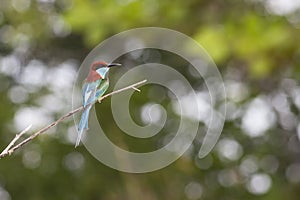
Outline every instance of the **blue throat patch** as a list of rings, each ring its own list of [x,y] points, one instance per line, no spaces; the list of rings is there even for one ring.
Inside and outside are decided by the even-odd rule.
[[[106,75],[109,70],[109,68],[107,67],[102,67],[104,68],[97,69],[96,72],[103,78],[105,78]]]

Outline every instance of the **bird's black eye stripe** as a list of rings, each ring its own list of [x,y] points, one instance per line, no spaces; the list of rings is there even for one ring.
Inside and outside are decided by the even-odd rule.
[[[107,66],[103,64],[102,64],[98,65],[97,64],[97,68],[102,68]]]

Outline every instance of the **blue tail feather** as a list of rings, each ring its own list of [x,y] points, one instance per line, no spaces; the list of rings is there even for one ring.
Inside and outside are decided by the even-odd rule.
[[[89,107],[86,107],[82,113],[80,121],[78,128],[78,135],[75,146],[76,147],[78,146],[80,142],[84,131],[88,129],[89,113],[91,106],[87,106]]]

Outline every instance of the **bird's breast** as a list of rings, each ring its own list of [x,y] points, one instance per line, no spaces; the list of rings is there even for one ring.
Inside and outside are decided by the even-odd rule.
[[[102,78],[96,71],[91,70],[89,73],[86,81],[89,82],[94,82]]]

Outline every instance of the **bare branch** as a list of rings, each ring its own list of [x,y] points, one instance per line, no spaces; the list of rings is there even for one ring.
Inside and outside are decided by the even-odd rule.
[[[0,158],[4,157],[5,155],[10,154],[9,151],[11,148],[21,136],[25,134],[32,126],[32,124],[30,125],[21,132],[18,134],[16,134],[16,136],[14,138],[2,152],[0,155]]]
[[[133,87],[131,88],[137,91],[137,92],[141,92],[141,90],[135,87]]]
[[[8,146],[2,151],[0,155],[0,159],[8,155],[10,155],[15,151],[35,138],[41,134],[45,132],[51,128],[55,126],[67,118],[82,110],[83,110],[83,106],[80,107],[66,114],[61,117],[56,121],[52,123],[41,129],[22,141],[16,145],[14,145],[19,138],[26,132],[31,128],[31,125],[29,126],[20,133],[16,135],[14,139],[10,142]],[[142,84],[146,82],[146,80],[144,80],[128,86],[112,92],[101,97],[98,100],[99,103],[104,99],[108,97],[124,91],[129,89],[133,89],[135,90],[138,88],[134,88],[137,86]],[[94,104],[98,101],[96,101],[92,103]]]
[[[136,90],[136,89],[140,91],[140,90],[134,87],[142,84],[146,82],[148,80],[144,80],[136,83],[123,88],[112,92],[103,96],[98,99],[98,101],[100,104],[102,100],[108,97],[124,91],[129,89],[133,89]]]

